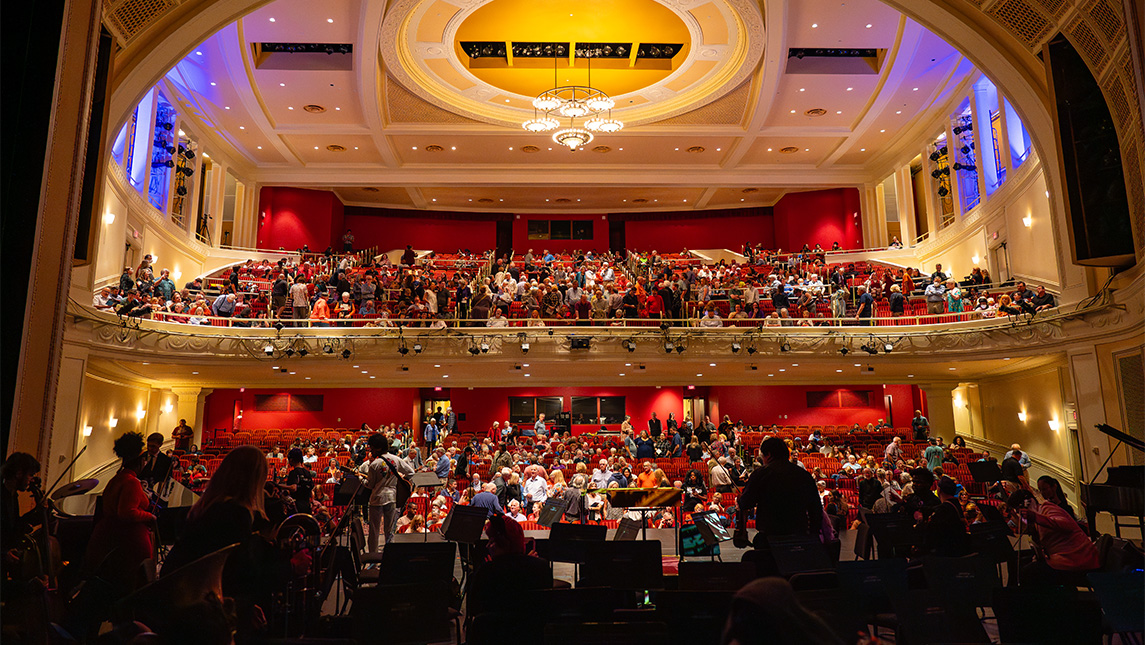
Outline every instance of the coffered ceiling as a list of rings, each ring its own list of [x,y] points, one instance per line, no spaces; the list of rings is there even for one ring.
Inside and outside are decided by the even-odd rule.
[[[785,192],[878,181],[892,162],[919,147],[949,99],[977,74],[972,65],[946,42],[876,0],[780,0],[757,4],[739,0],[615,1],[563,2],[411,0],[346,0],[335,3],[277,0],[234,22],[207,39],[167,74],[160,88],[180,105],[180,126],[215,158],[226,160],[245,181],[333,189],[346,204],[467,210],[547,210],[563,197],[559,210],[611,211],[773,205]],[[594,62],[593,79],[618,99],[613,115],[627,124],[620,133],[599,135],[587,148],[572,152],[517,125],[532,116],[531,98],[552,84],[551,57],[517,63],[469,59],[458,43],[471,38],[507,42],[539,41],[644,43],[656,41],[683,44],[680,52],[656,69],[620,62]],[[275,62],[257,53],[261,43],[351,44],[352,54],[274,54]],[[813,66],[788,54],[792,48],[874,49],[873,63],[816,58]],[[585,82],[588,61],[558,61],[558,82]]]

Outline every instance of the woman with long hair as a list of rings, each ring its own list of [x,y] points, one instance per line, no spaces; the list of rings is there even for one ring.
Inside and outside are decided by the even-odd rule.
[[[102,495],[102,512],[97,520],[86,551],[84,563],[86,571],[120,583],[132,590],[147,581],[140,566],[144,561],[156,556],[152,527],[155,517],[150,511],[151,502],[138,476],[142,466],[145,445],[143,435],[138,432],[127,432],[114,441],[113,453],[122,460],[121,468],[108,483]]]
[[[687,473],[684,479],[683,486],[684,495],[683,508],[687,509],[694,508],[696,503],[701,503],[706,500],[707,494],[707,488],[701,475],[697,469],[690,469]]]

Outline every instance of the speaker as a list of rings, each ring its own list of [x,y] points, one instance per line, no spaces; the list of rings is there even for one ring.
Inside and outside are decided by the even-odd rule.
[[[1099,85],[1078,53],[1064,36],[1058,35],[1044,49],[1054,100],[1054,116],[1057,122],[1055,141],[1062,161],[1062,175],[1065,183],[1072,255],[1075,263],[1090,266],[1114,267],[1131,265],[1135,260],[1130,210],[1120,149],[1113,120]]]

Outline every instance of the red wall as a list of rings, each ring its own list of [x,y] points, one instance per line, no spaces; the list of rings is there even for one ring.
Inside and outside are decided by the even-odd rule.
[[[592,215],[576,214],[521,214],[514,217],[512,228],[513,238],[513,249],[522,256],[530,248],[539,253],[546,249],[556,252],[578,250],[600,252],[607,250],[609,241],[609,225],[606,217],[599,214]],[[528,240],[528,222],[532,220],[571,220],[578,221],[589,220],[593,222],[593,240]]]
[[[260,190],[258,248],[271,249],[284,248],[289,251],[296,250],[305,244],[313,251],[319,252],[332,245],[341,250],[341,238],[344,232],[344,208],[342,202],[330,191],[311,190],[289,187],[264,187]]]
[[[773,241],[777,247],[786,250],[799,250],[806,243],[813,247],[818,243],[825,249],[830,249],[837,240],[845,250],[862,248],[861,214],[858,191],[855,187],[807,192],[788,193],[774,205],[775,232]]]
[[[717,415],[730,415],[733,421],[742,420],[749,424],[808,425],[844,425],[873,423],[882,418],[892,422],[895,427],[908,427],[913,411],[912,390],[917,390],[915,386],[902,385],[849,386],[818,385],[814,386],[714,386],[710,388],[709,401]],[[806,403],[806,392],[825,390],[870,391],[870,407],[854,408],[807,408]],[[892,395],[892,419],[887,419],[887,412],[883,396],[887,394]]]
[[[494,421],[504,422],[508,417],[508,397],[513,396],[559,396],[564,398],[564,411],[570,411],[572,396],[625,396],[627,411],[637,428],[642,428],[654,410],[664,420],[672,411],[681,419],[684,398],[708,396],[709,414],[716,421],[725,414],[749,424],[809,425],[816,424],[843,425],[872,423],[883,417],[897,427],[908,427],[921,392],[915,385],[835,386],[815,386],[697,386],[694,391],[681,387],[571,387],[567,388],[525,387],[499,388],[448,388],[440,392],[426,392],[426,398],[449,399],[454,410],[466,416],[459,426],[463,432],[482,432],[490,428]],[[415,388],[379,388],[279,390],[246,388],[241,390],[216,390],[206,398],[203,428],[208,431],[231,428],[235,401],[241,401],[243,413],[240,427],[247,429],[270,428],[358,427],[364,422],[374,428],[383,423],[418,423],[422,390]],[[280,394],[284,393],[322,394],[325,398],[323,412],[254,412],[255,394]],[[869,408],[806,408],[806,391],[840,389],[871,392]],[[893,418],[887,418],[883,395],[892,395]]]
[[[375,428],[382,423],[411,423],[418,420],[416,414],[419,401],[419,390],[411,388],[299,389],[295,390],[247,389],[216,390],[206,397],[202,429],[209,431],[231,428],[235,401],[241,401],[243,414],[239,429],[292,428],[357,428],[364,422]],[[323,412],[256,412],[254,402],[255,394],[286,394],[291,393],[324,395]]]
[[[710,213],[696,212],[693,218],[674,218],[669,215],[662,218],[650,219],[635,218],[625,221],[625,239],[627,248],[638,251],[679,252],[682,248],[699,249],[725,248],[740,251],[745,243],[761,244],[766,248],[774,248],[775,241],[774,220],[771,209],[753,209]]]
[[[479,253],[495,247],[496,221],[469,219],[464,214],[451,217],[420,211],[350,208],[345,215],[345,225],[352,230],[356,238],[356,246],[363,248],[375,247],[382,250],[403,249],[408,244],[419,250],[430,250],[441,253],[453,253],[461,249],[468,249]]]

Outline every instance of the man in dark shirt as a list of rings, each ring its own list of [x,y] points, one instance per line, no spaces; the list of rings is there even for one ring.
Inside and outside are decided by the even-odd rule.
[[[747,508],[755,509],[757,534],[754,541],[755,549],[767,550],[767,537],[772,536],[803,535],[819,535],[822,522],[822,507],[814,480],[808,472],[791,463],[789,449],[782,439],[771,437],[764,440],[760,447],[760,456],[763,466],[752,473],[738,501],[735,545],[743,549],[748,545],[747,532]]]
[[[487,511],[487,517],[491,517],[494,515],[503,515],[504,511],[496,494],[496,484],[491,482],[483,485],[481,492],[477,493],[470,501],[470,507],[483,508]]]
[[[1008,492],[1012,492],[1022,487],[1022,483],[1025,479],[1026,475],[1021,463],[1022,453],[1018,450],[1013,450],[1008,458],[1003,460],[1000,466],[1002,477],[1002,481],[1006,484]]]
[[[923,528],[923,544],[921,549],[924,554],[948,557],[962,557],[970,552],[970,538],[961,506],[958,501],[958,495],[962,487],[945,475],[938,483],[938,496],[941,501],[928,518]]]
[[[416,254],[411,245],[407,245],[407,246],[402,256],[400,261],[402,265],[407,266],[412,266],[415,262],[416,258]]]
[[[295,502],[297,512],[309,514],[311,510],[311,494],[314,487],[314,480],[313,473],[303,465],[303,454],[300,448],[292,448],[288,454],[288,462],[291,468],[287,476],[286,486]]]
[[[281,308],[286,306],[287,298],[289,290],[289,284],[284,273],[280,273],[272,286],[271,297],[271,302],[272,312],[277,315],[277,313]]]
[[[1039,286],[1036,294],[1029,301],[1035,312],[1053,308],[1056,304],[1054,296],[1046,291],[1044,286]]]
[[[656,412],[652,412],[651,417],[648,421],[648,426],[649,434],[652,438],[657,439],[659,438],[662,432],[662,424]]]
[[[870,325],[872,321],[868,320],[873,316],[875,299],[867,290],[865,284],[858,287],[859,298],[856,318],[861,320],[860,325]]]
[[[867,509],[871,509],[875,503],[882,495],[882,484],[874,476],[872,469],[868,468],[864,468],[858,485],[860,505]]]
[[[936,270],[931,275],[931,279],[933,282],[934,278],[939,278],[941,282],[945,283],[948,278],[945,272],[943,272],[941,264],[936,264]]]

